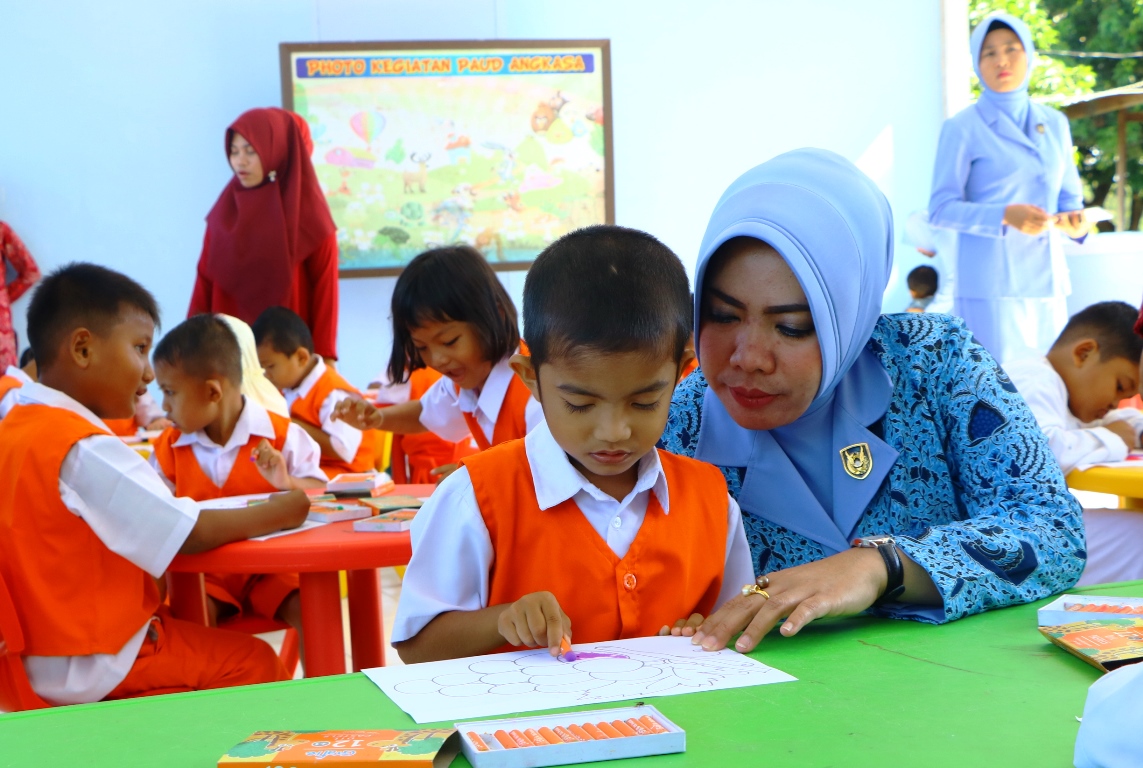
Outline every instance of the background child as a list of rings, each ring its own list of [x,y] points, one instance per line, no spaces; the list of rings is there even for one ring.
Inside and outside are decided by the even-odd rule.
[[[320,448],[301,428],[241,394],[243,372],[238,342],[226,322],[213,315],[195,315],[169,332],[154,349],[155,376],[163,396],[163,407],[174,425],[155,440],[151,463],[175,493],[201,502],[229,496],[324,487],[326,479],[320,467]],[[301,632],[297,574],[205,574],[211,624],[236,613],[285,620]]]
[[[525,333],[530,354],[513,356],[513,367],[541,404],[546,419],[522,439],[504,443],[465,460],[422,508],[413,525],[413,557],[407,572],[393,632],[394,644],[406,662],[482,654],[508,646],[547,647],[554,656],[565,636],[589,643],[672,631],[692,633],[704,614],[739,592],[754,576],[739,510],[716,467],[656,450],[691,330],[692,310],[686,272],[676,256],[651,236],[632,230],[601,226],[577,231],[553,243],[530,268],[525,289]]]
[[[480,449],[525,436],[543,417],[542,409],[513,370],[508,359],[520,349],[516,308],[484,257],[468,245],[429,250],[415,257],[397,279],[391,305],[394,341],[388,371],[392,382],[404,382],[412,372],[427,366],[442,375],[418,400],[380,410],[358,399],[341,403],[335,417],[363,429],[380,429],[401,434],[420,433],[427,429],[449,442],[462,443],[470,434]],[[456,468],[452,465],[435,470],[439,476]]]
[[[27,315],[30,341],[38,366],[39,382],[22,386],[19,401],[0,426],[0,574],[8,586],[26,641],[25,666],[34,691],[52,704],[75,703],[155,693],[284,680],[285,672],[271,648],[257,638],[175,620],[161,608],[156,582],[177,552],[199,552],[228,542],[299,525],[308,513],[308,500],[300,491],[284,494],[251,509],[202,510],[190,499],[174,497],[140,455],[107,431],[102,419],[130,417],[137,396],[154,378],[148,357],[158,313],[153,297],[137,283],[116,272],[90,264],[71,264],[46,277],[33,295]]]
[[[31,383],[35,380],[21,367],[10,365],[0,377],[0,419],[4,418],[7,413],[16,403],[18,391],[25,384]]]
[[[360,393],[314,353],[314,343],[308,327],[297,313],[283,307],[271,307],[263,312],[252,326],[258,349],[258,357],[268,379],[283,392],[295,423],[302,427],[320,446],[322,458],[321,467],[330,478],[342,473],[364,472],[374,470],[376,434],[372,432],[363,432],[333,418],[334,408],[344,399],[351,396],[360,399]]]
[[[923,264],[913,269],[907,276],[907,284],[912,300],[905,312],[914,312],[923,313],[935,298],[938,288],[938,274],[934,268]]]

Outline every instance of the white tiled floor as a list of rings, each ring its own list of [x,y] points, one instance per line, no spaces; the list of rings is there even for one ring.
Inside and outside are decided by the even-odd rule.
[[[382,610],[384,633],[386,639],[385,658],[387,666],[401,665],[402,663],[396,651],[389,644],[394,618],[401,589],[401,581],[394,568],[382,568],[381,573],[382,599]],[[352,661],[349,643],[349,625],[347,600],[342,598],[342,611],[343,633],[346,645],[345,656],[347,670],[352,670]],[[274,632],[261,635],[276,650],[280,649],[283,632]],[[302,677],[301,664],[294,677]]]

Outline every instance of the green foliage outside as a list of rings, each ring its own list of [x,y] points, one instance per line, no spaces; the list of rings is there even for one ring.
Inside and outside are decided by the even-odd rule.
[[[1130,53],[1143,51],[1143,0],[975,0],[970,3],[969,18],[972,26],[992,11],[1002,10],[1022,18],[1032,30],[1039,57],[1030,85],[1030,92],[1037,101],[1051,104],[1067,101],[1077,96],[1133,84],[1143,78],[1143,58],[1113,59],[1046,55],[1051,51]],[[1117,137],[1116,115],[1112,114],[1075,119],[1070,122],[1088,205],[1100,205],[1115,210],[1114,180]],[[1128,176],[1130,211],[1129,229],[1139,229],[1143,208],[1143,124],[1129,123],[1127,128]],[[974,79],[974,92],[979,94],[979,85]]]

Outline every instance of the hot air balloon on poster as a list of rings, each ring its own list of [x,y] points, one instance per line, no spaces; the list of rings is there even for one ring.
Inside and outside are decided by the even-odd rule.
[[[364,141],[368,147],[372,144],[373,139],[383,131],[386,124],[384,116],[375,112],[358,112],[350,118],[350,126],[356,135]]]

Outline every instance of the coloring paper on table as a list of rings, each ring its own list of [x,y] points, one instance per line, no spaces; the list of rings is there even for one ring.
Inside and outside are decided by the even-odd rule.
[[[362,670],[377,686],[418,723],[447,721],[633,699],[744,687],[792,681],[796,678],[729,649],[709,653],[682,637],[650,637],[575,645],[576,661],[553,658],[545,648],[427,663]]]

